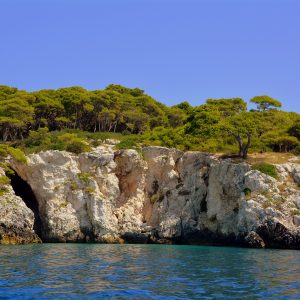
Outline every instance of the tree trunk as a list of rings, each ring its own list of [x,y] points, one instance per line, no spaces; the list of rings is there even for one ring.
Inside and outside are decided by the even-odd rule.
[[[240,135],[236,134],[235,135],[232,131],[232,133],[234,137],[238,143],[239,149],[239,157],[243,157],[244,155],[244,147],[242,139]]]
[[[247,135],[247,142],[248,143],[244,144],[242,138],[239,134],[237,134],[231,131],[230,132],[234,137],[238,143],[239,147],[239,157],[246,159],[248,155],[248,151],[251,143],[251,135],[253,135],[249,132]]]
[[[246,159],[248,155],[248,151],[251,143],[251,133],[248,133],[247,136],[247,144],[245,145],[243,145],[243,149],[242,158],[245,159]]]
[[[3,135],[3,142],[6,142],[8,138],[8,131],[7,127],[4,126]]]

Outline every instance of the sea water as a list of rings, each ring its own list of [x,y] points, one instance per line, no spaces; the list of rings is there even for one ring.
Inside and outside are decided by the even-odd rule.
[[[300,251],[282,250],[263,250],[223,247],[192,246],[152,245],[116,245],[94,244],[43,244],[41,245],[7,246],[0,246],[0,299],[300,299]]]

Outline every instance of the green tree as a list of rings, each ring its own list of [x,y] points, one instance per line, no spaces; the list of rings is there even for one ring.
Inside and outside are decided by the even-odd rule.
[[[257,105],[257,109],[260,111],[264,111],[268,110],[272,108],[277,108],[282,107],[282,103],[279,101],[269,96],[265,95],[261,96],[256,96],[251,99],[250,102],[254,103]]]
[[[288,130],[288,133],[292,136],[296,137],[296,138],[300,139],[300,121],[298,121],[292,125]]]
[[[37,129],[47,126],[51,130],[59,129],[64,128],[65,123],[66,124],[70,122],[61,123],[59,118],[64,118],[65,122],[66,117],[64,117],[64,107],[61,102],[57,95],[56,91],[52,90],[42,90],[34,93],[35,99],[33,103],[34,111],[34,117],[35,121],[34,128]]]
[[[57,89],[57,93],[63,105],[66,113],[66,117],[73,123],[73,128],[78,128],[82,130],[88,130],[90,125],[88,120],[91,116],[90,115],[93,110],[93,106],[90,100],[89,93],[87,90],[80,87],[72,87],[68,88]]]
[[[187,111],[179,108],[178,106],[172,106],[174,107],[170,107],[167,111],[167,116],[169,125],[173,128],[176,128],[182,126],[186,123],[187,117]]]
[[[221,130],[225,131],[233,137],[236,141],[238,145],[239,149],[238,156],[245,159],[247,158],[249,149],[251,145],[252,137],[257,131],[257,125],[255,117],[252,113],[244,112],[226,119],[220,125]]]
[[[27,131],[27,129],[33,121],[33,117],[34,109],[30,104],[33,100],[34,97],[30,94],[22,91],[17,92],[9,95],[3,99],[0,100],[0,133],[1,137],[4,142],[8,141],[12,141],[18,138],[24,139],[23,138]]]
[[[279,152],[288,152],[292,150],[298,146],[299,145],[299,141],[296,137],[287,135],[285,131],[281,131],[274,132],[274,131],[269,133],[263,137],[264,140],[266,145],[272,149],[272,151]]]
[[[187,101],[183,101],[185,102],[182,102],[177,105],[173,106],[174,107],[178,108],[186,112],[187,113],[191,112],[193,108]]]
[[[243,112],[247,111],[247,104],[243,99],[239,98],[225,98],[221,99],[208,99],[206,102],[207,106],[210,107],[210,110],[218,110],[224,117],[229,116]]]
[[[16,93],[19,90],[16,88],[3,85],[0,85],[0,101],[2,98],[2,100],[6,99],[10,96]]]
[[[210,138],[216,135],[217,132],[219,128],[218,125],[221,119],[219,111],[211,111],[203,109],[201,109],[206,107],[204,106],[200,106],[192,112],[188,118],[188,121],[185,129],[185,133],[189,134],[196,135],[203,138]]]

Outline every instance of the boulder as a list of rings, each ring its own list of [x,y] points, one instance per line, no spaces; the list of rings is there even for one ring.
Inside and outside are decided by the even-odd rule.
[[[265,248],[265,244],[263,240],[256,232],[252,231],[248,233],[248,234],[245,238],[245,242],[248,247],[255,248]]]

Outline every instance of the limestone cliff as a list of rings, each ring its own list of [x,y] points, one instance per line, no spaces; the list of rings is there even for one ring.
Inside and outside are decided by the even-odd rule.
[[[145,147],[140,153],[134,150],[115,150],[113,145],[104,144],[96,148],[91,152],[77,155],[62,151],[49,151],[28,155],[28,165],[11,160],[10,165],[23,180],[29,184],[38,203],[38,215],[41,221],[40,236],[43,241],[73,242],[78,241],[105,242],[180,243],[241,245],[255,247],[267,247],[300,248],[300,191],[298,187],[300,180],[300,165],[293,163],[277,166],[280,177],[278,180],[254,170],[246,163],[235,163],[229,159],[221,160],[211,155],[198,152],[182,152],[178,150],[159,147]],[[0,196],[0,222],[2,227],[9,223],[19,224],[19,219],[29,220],[24,228],[33,229],[33,214],[23,203],[18,209],[12,205],[5,208],[6,214],[13,211],[14,217],[4,216],[3,199],[8,196]],[[9,194],[22,202],[20,198],[12,195],[12,189]]]
[[[32,211],[27,207],[20,197],[16,196],[11,186],[7,184],[2,187],[2,192],[0,196],[0,244],[13,244],[36,243],[42,242],[33,229],[34,225],[34,215]],[[5,175],[3,170],[0,169],[0,175],[1,177]]]

